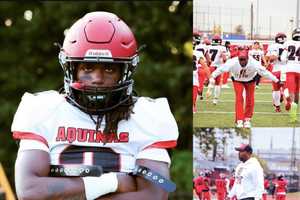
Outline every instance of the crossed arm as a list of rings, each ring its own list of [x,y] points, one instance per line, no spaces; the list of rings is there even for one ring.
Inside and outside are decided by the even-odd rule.
[[[85,193],[83,180],[79,177],[48,177],[50,166],[50,161],[49,154],[41,150],[27,150],[25,151],[19,152],[15,165],[15,178],[17,195],[19,200],[58,200],[62,199],[67,200],[85,200]],[[142,178],[137,177],[133,177],[123,173],[119,173],[117,176],[118,180],[118,190],[114,193],[100,197],[98,200],[114,200],[141,199],[145,200],[150,199],[164,200],[168,198],[168,193],[154,185],[154,184]],[[157,172],[166,177],[169,177],[169,171],[167,163],[142,159],[137,160],[137,164],[145,166]]]

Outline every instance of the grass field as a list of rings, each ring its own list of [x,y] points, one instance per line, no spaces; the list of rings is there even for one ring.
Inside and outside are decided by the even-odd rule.
[[[287,195],[285,199],[286,200],[299,200],[300,198],[300,192],[297,192],[293,193],[287,193]],[[271,197],[273,196],[269,195],[268,195],[267,198],[267,200],[274,200],[276,199]],[[213,200],[217,200],[217,197],[214,195],[212,195],[211,198]],[[198,200],[198,196],[197,198],[195,194],[193,199],[196,200]]]
[[[193,116],[193,126],[196,127],[234,127],[235,113],[235,98],[232,84],[229,82],[230,88],[228,89],[222,89],[221,93],[221,97],[217,105],[212,104],[212,99],[205,99],[197,101],[197,112]],[[298,109],[298,122],[294,123],[289,123],[289,116],[287,111],[285,111],[283,103],[281,106],[282,113],[276,113],[272,104],[272,86],[269,82],[260,84],[260,88],[255,91],[255,105],[254,114],[252,120],[252,127],[287,127],[300,126],[300,117],[299,106]],[[204,94],[205,94],[207,89],[205,87]]]

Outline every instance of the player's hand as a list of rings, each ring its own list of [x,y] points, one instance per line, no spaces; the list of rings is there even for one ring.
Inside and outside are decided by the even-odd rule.
[[[116,192],[122,193],[127,192],[133,192],[137,190],[136,182],[134,177],[129,175],[125,173],[119,173],[117,174],[118,182],[118,188]]]
[[[213,85],[215,84],[215,79],[212,77],[210,77],[209,82],[212,86]]]

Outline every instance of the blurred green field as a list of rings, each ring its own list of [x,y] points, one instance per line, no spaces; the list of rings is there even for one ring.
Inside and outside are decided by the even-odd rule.
[[[235,100],[233,88],[231,81],[229,84],[230,88],[226,89],[222,89],[221,93],[221,97],[217,105],[212,104],[212,99],[207,100],[206,98],[197,101],[197,112],[193,116],[193,126],[196,127],[234,127],[235,113]],[[298,109],[298,122],[294,123],[289,123],[289,117],[288,113],[284,108],[283,102],[281,106],[282,113],[276,113],[272,104],[272,85],[269,83],[261,83],[260,88],[255,91],[255,103],[254,114],[252,120],[252,127],[287,127],[300,126],[300,117],[299,106]],[[204,89],[204,95],[206,92],[207,88]]]

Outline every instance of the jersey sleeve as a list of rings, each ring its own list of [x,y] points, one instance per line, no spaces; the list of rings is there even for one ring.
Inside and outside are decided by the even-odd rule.
[[[17,110],[14,116],[13,122],[11,128],[13,134],[13,138],[17,140],[35,140],[40,142],[47,146],[48,146],[48,137],[43,128],[43,121],[47,120],[47,118],[50,114],[56,104],[55,99],[51,98],[54,95],[37,94],[25,93],[22,98]],[[54,107],[51,109],[52,105]]]
[[[138,153],[136,159],[146,159],[158,161],[162,162],[166,162],[170,167],[171,161],[170,157],[166,149],[156,148],[147,148]]]
[[[143,151],[144,149],[155,148],[163,148],[161,149],[170,148],[174,148],[177,143],[178,134],[178,129],[177,124],[173,115],[170,110],[168,102],[166,98],[162,98],[154,99],[144,97],[140,97],[133,110],[134,114],[132,116],[133,122],[134,120],[136,124],[140,129],[138,134],[137,132],[139,138],[143,141],[139,147],[139,151]]]

